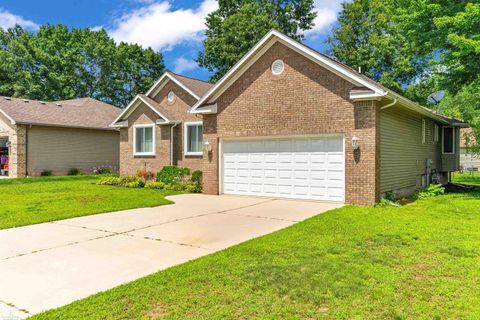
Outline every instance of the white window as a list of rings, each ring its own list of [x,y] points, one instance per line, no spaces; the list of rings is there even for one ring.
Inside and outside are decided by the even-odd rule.
[[[186,122],[184,130],[184,151],[185,155],[203,155],[203,126],[202,122]]]
[[[442,146],[442,152],[445,154],[454,154],[455,152],[455,131],[453,127],[443,127],[443,132],[442,139],[443,137]]]
[[[155,125],[151,124],[152,125],[138,125],[134,126],[134,155],[144,155],[146,156],[151,155],[155,155]]]
[[[425,144],[426,140],[426,124],[425,119],[422,119],[422,143]]]
[[[434,124],[434,142],[438,142],[439,140],[439,128],[438,124]]]

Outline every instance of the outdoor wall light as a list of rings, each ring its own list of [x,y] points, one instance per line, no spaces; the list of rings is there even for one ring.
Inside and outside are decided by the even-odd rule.
[[[352,139],[352,146],[353,150],[355,150],[359,149],[359,139],[355,136],[353,136]]]
[[[212,151],[212,147],[210,143],[207,141],[206,141],[204,145],[207,152],[211,152]]]

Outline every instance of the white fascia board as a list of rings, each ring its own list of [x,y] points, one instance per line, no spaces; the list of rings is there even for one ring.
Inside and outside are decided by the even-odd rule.
[[[265,52],[270,47],[277,41],[280,41],[288,47],[303,55],[349,81],[357,85],[365,86],[380,95],[385,95],[386,93],[383,89],[373,84],[347,69],[340,66],[334,63],[329,59],[319,54],[313,50],[305,46],[275,30],[272,30],[265,36],[236,64],[191,108],[191,113],[192,113],[203,104],[210,100],[214,94],[218,94],[218,92],[230,79],[234,75],[243,67],[244,67],[247,61],[255,55],[259,58],[262,54],[258,54],[258,51],[264,47],[261,53]],[[241,75],[240,73],[237,78]]]
[[[354,101],[359,101],[376,100],[380,100],[383,96],[384,98],[385,94],[383,95],[376,93],[370,92],[366,92],[364,93],[350,93],[350,99]]]
[[[144,99],[139,95],[137,95],[130,103],[125,109],[110,126],[112,127],[116,127],[119,120],[126,116],[128,117],[140,104],[140,102],[142,102],[155,112],[158,115],[167,122],[170,122],[170,120],[159,112],[158,110],[151,105]]]
[[[11,125],[15,125],[16,123],[16,121],[12,118],[5,112],[1,109],[0,108],[0,113],[4,116],[10,121]]]
[[[196,94],[183,84],[180,82],[173,76],[167,71],[160,78],[147,92],[146,95],[153,98],[151,95],[152,93],[157,92],[168,82],[163,80],[170,80],[172,81],[183,89],[193,97],[197,100],[201,99]]]
[[[213,103],[215,104],[206,105],[198,108],[194,110],[190,110],[189,113],[196,114],[216,114],[217,112],[217,103]]]

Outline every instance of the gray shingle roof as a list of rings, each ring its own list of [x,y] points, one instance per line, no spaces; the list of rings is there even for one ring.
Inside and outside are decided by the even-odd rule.
[[[100,129],[105,129],[112,130],[109,126],[112,122],[120,114],[121,109],[100,101],[90,98],[84,98],[52,102],[43,102],[35,100],[24,99],[4,97],[0,97],[0,110],[4,113],[16,123],[21,124],[67,127]]]
[[[204,81],[188,77],[170,72],[169,73],[176,79],[188,88],[199,97],[202,97],[210,88],[214,86],[214,85],[215,84]]]

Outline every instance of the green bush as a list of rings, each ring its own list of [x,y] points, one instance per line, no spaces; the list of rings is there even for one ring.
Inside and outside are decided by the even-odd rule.
[[[445,193],[445,188],[440,184],[432,184],[430,185],[424,189],[419,191],[414,197],[418,200],[422,200],[441,195]]]
[[[140,179],[136,181],[125,182],[123,185],[124,187],[131,188],[143,188],[145,186],[145,182],[142,180]]]
[[[185,177],[189,175],[190,174],[190,170],[191,169],[182,167],[174,166],[166,166],[162,168],[162,170],[157,173],[157,182],[162,182],[166,184],[183,183],[185,182]]]
[[[78,168],[73,168],[69,169],[69,170],[67,174],[69,176],[75,176],[80,175],[81,172],[80,171]]]
[[[40,176],[46,177],[47,176],[53,176],[53,172],[50,170],[43,170],[40,174]]]
[[[154,189],[165,189],[165,185],[166,186],[163,182],[146,182],[145,187],[145,188]]]
[[[108,175],[113,173],[114,171],[111,167],[105,166],[101,166],[103,167],[94,168],[93,172],[95,173],[93,174],[104,175]]]
[[[123,185],[122,178],[113,176],[105,176],[101,178],[97,181],[98,186],[99,185],[108,185],[117,186],[121,186]]]

